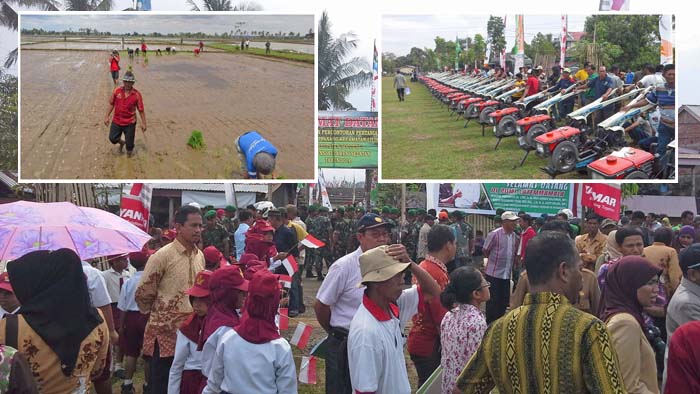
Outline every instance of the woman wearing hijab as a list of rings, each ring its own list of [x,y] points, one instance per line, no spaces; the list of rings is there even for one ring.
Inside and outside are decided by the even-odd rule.
[[[679,231],[676,241],[676,248],[678,253],[680,254],[680,252],[694,243],[696,235],[694,227],[689,225],[687,225],[682,227]]]
[[[604,308],[601,318],[605,322],[612,339],[613,345],[616,351],[625,386],[629,393],[659,393],[655,353],[646,336],[645,332],[646,325],[642,310],[653,305],[657,297],[659,285],[659,279],[662,269],[640,256],[625,256],[610,267],[607,273],[606,285],[602,295]]]
[[[210,371],[209,380],[203,394],[226,393],[233,394],[262,393],[297,393],[296,370],[290,345],[279,333],[275,321],[280,299],[279,285],[276,277],[268,271],[261,271],[256,273],[250,283],[248,296],[245,305],[245,311],[239,325],[224,337],[216,351]]]
[[[26,357],[42,394],[89,393],[91,389],[91,376],[98,376],[104,367],[109,345],[109,330],[98,310],[91,306],[86,280],[80,259],[75,252],[69,249],[61,249],[56,251],[34,251],[8,263],[7,268],[14,292],[21,305],[17,315],[9,315],[0,322],[0,344],[19,345],[18,351]],[[17,319],[12,322],[7,319]]]
[[[209,286],[210,294],[210,303],[198,343],[198,349],[202,351],[202,373],[205,377],[209,377],[209,370],[218,345],[225,334],[239,324],[240,318],[239,310],[243,307],[249,282],[242,277],[240,270],[237,266],[229,266],[215,271],[211,277]],[[206,385],[206,379],[201,384],[202,390]]]
[[[198,273],[195,279],[195,284],[185,292],[189,298],[193,311],[177,332],[177,337],[174,357],[169,376],[168,394],[199,394],[205,381],[204,377],[201,372],[202,366],[202,352],[198,350],[198,344],[204,321],[208,311],[209,297],[210,293],[209,286],[211,271],[203,270]]]
[[[268,222],[263,219],[259,219],[254,224],[246,233],[245,248],[245,254],[250,253],[255,255],[257,259],[265,262],[268,267],[273,260],[277,260],[278,252],[273,241],[274,229]]]
[[[615,237],[617,230],[614,230],[607,234],[606,244],[603,253],[596,262],[595,274],[598,275],[600,268],[603,264],[607,263],[612,260],[622,257],[622,253],[616,240]]]

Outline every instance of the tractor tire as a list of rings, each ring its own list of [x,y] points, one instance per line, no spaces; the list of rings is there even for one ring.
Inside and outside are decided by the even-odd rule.
[[[649,179],[649,176],[645,173],[641,171],[637,170],[636,170],[627,175],[624,179]]]
[[[537,145],[536,138],[540,135],[544,134],[548,131],[547,127],[543,124],[536,124],[531,126],[527,133],[525,137],[527,143],[532,149],[536,149]]]
[[[559,173],[567,173],[575,169],[578,158],[578,149],[574,143],[570,141],[563,141],[557,145],[552,154],[551,163],[552,168]]]
[[[472,103],[467,106],[464,113],[465,118],[475,118],[478,114],[478,109],[476,105],[477,104]]]
[[[488,106],[483,109],[479,115],[479,119],[480,123],[487,124],[489,124],[489,114],[495,112],[496,108],[492,106]]]
[[[506,137],[514,135],[516,133],[517,119],[512,115],[507,115],[502,117],[497,126],[495,133],[496,137]]]

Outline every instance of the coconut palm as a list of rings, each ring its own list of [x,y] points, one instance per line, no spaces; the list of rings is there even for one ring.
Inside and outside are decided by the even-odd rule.
[[[368,62],[360,57],[347,58],[352,51],[357,47],[358,41],[353,33],[342,34],[338,38],[334,38],[331,33],[331,23],[325,10],[319,22],[318,53],[318,110],[325,110],[333,109],[340,110],[355,110],[354,106],[346,100],[347,95],[354,89],[370,86],[372,82],[372,76]]]
[[[194,0],[187,0],[187,4],[191,5],[191,11],[232,11],[234,10],[231,4],[231,0],[202,0],[202,4],[201,8]]]
[[[9,4],[17,5],[33,9],[49,11],[58,11],[58,6],[56,0],[0,0],[0,26],[8,28],[16,32],[18,28],[18,16],[16,10]],[[10,52],[5,60],[4,65],[5,68],[10,68],[17,61],[18,49],[16,48]]]
[[[65,10],[68,11],[110,11],[113,6],[113,0],[64,0]]]

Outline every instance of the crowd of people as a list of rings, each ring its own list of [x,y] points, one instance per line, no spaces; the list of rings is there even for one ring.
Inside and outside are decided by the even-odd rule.
[[[499,210],[485,236],[467,221],[464,211],[409,209],[401,220],[400,210],[388,206],[368,212],[355,206],[334,209],[314,206],[276,207],[268,201],[244,208],[202,209],[195,204],[179,207],[168,229],[152,228],[153,239],[139,252],[108,257],[109,269],[100,271],[68,249],[32,252],[7,264],[7,272],[0,277],[0,304],[5,315],[0,324],[0,341],[8,370],[0,376],[0,392],[23,393],[112,392],[111,377],[122,378],[121,393],[135,393],[134,376],[138,358],[146,360],[144,393],[297,393],[297,372],[290,345],[278,328],[281,308],[287,308],[289,318],[305,313],[301,275],[322,281],[312,306],[319,325],[326,331],[325,392],[410,393],[409,364],[416,370],[420,387],[439,369],[441,392],[539,392],[661,393],[700,393],[696,344],[700,313],[700,217],[687,210],[674,227],[667,215],[629,211],[619,220],[604,219],[591,213],[579,219],[568,209],[534,218],[526,213]],[[283,284],[290,255],[299,263],[288,290]],[[310,233],[319,248],[304,247]],[[7,386],[21,391],[2,391]]]

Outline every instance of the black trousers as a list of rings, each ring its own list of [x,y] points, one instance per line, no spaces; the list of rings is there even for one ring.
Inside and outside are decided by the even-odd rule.
[[[158,342],[156,340],[154,347],[153,355],[150,360],[150,375],[149,388],[150,394],[167,394],[168,390],[169,373],[174,359],[174,357],[170,357],[160,358],[160,351]]]
[[[510,281],[506,279],[495,278],[488,275],[484,275],[486,279],[490,284],[490,290],[491,298],[486,304],[486,312],[485,314],[487,325],[496,320],[504,315],[509,304],[510,296]]]
[[[405,88],[399,88],[395,90],[397,90],[397,93],[399,101],[404,101],[405,93]]]
[[[436,341],[436,346],[433,352],[429,357],[421,356],[410,354],[410,357],[413,362],[417,372],[418,378],[418,387],[422,386],[428,379],[435,370],[440,366],[441,362],[441,356],[440,349],[438,345],[438,341]]]
[[[325,371],[326,375],[325,392],[327,394],[352,394],[352,388],[346,385],[345,379],[343,377],[343,371],[340,370],[341,365],[340,361],[341,353],[340,347],[342,340],[332,334],[329,334],[327,342],[327,356],[325,362]]]
[[[135,144],[136,123],[133,123],[126,126],[120,126],[112,122],[111,125],[109,135],[109,139],[112,144],[117,144],[121,139],[122,132],[124,134],[126,143],[126,148],[128,152],[133,151]]]

